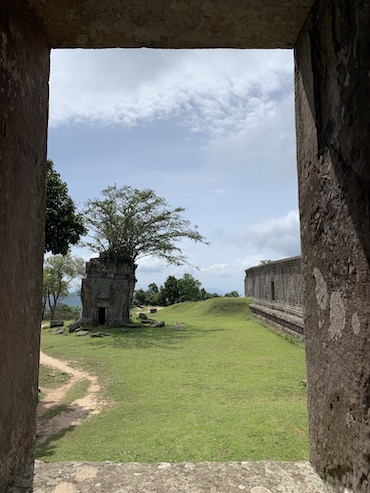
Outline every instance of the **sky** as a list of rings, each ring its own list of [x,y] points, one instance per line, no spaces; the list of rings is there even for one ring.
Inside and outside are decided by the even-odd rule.
[[[148,257],[140,260],[137,271],[137,288],[145,288],[154,281],[159,287],[170,274],[181,278],[186,271],[199,280],[205,289],[225,292],[236,290],[243,296],[244,270],[262,261],[300,255],[294,117],[293,52],[286,50],[184,50],[117,49],[113,50],[53,50],[50,83],[50,102],[48,156],[68,186],[70,195],[80,209],[88,198],[97,198],[105,187],[113,184],[152,189],[173,207],[186,207],[184,215],[210,242],[210,246],[186,241],[180,245],[192,266],[170,267],[161,260]],[[88,259],[95,255],[86,249],[73,248],[72,253]]]

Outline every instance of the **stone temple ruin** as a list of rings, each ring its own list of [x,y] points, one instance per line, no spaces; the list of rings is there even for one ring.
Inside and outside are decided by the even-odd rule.
[[[107,323],[111,324],[117,324],[129,321],[129,309],[134,289],[134,285],[136,265],[125,264],[118,266],[111,263],[107,255],[101,254],[99,258],[92,258],[86,265],[86,277],[82,281],[81,298],[83,307],[82,316],[83,322],[103,325]]]
[[[245,271],[245,278],[244,282],[245,290],[245,296],[254,298],[251,307],[252,313],[259,318],[284,330],[294,335],[302,335],[304,331],[303,310],[303,287],[301,271],[301,259],[299,256],[270,262],[250,268]]]
[[[0,491],[6,492],[17,479],[29,473],[29,488],[19,491],[31,491],[34,459],[40,331],[45,215],[45,167],[47,144],[50,53],[51,48],[239,48],[285,48],[294,50],[296,134],[302,255],[301,262],[303,293],[311,463],[317,472],[339,490],[370,493],[370,138],[370,28],[370,2],[366,0],[187,0],[108,0],[104,1],[0,0],[0,280],[0,321],[1,333],[0,356]],[[122,173],[130,174],[130,165]]]

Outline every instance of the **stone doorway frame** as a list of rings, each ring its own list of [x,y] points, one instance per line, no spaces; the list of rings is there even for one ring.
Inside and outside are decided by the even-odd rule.
[[[345,486],[359,492],[370,491],[370,292],[369,273],[370,251],[370,116],[368,111],[370,62],[370,3],[366,0],[293,0],[276,3],[271,0],[242,2],[235,0],[229,2],[196,0],[165,2],[161,0],[117,0],[85,2],[83,10],[78,0],[66,3],[55,0],[0,0],[0,225],[0,270],[1,356],[0,387],[3,397],[0,401],[0,485],[8,485],[19,475],[32,467],[33,459],[38,366],[45,193],[45,170],[48,100],[49,52],[51,47],[138,47],[189,48],[193,47],[268,48],[295,48],[295,68],[297,152],[302,248],[302,270],[304,279],[305,327],[311,460],[318,472],[341,487]],[[18,300],[24,300],[20,310]]]

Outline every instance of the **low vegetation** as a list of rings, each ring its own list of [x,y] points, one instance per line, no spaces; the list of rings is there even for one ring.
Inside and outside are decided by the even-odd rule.
[[[73,334],[53,336],[48,328],[42,330],[42,348],[48,355],[69,361],[71,365],[98,375],[103,391],[102,398],[110,403],[100,414],[87,420],[82,425],[39,447],[38,458],[48,461],[76,460],[129,462],[133,461],[152,462],[272,460],[300,460],[308,458],[308,441],[306,399],[306,390],[302,383],[305,378],[304,350],[264,327],[252,318],[246,298],[213,298],[203,302],[186,302],[174,305],[149,315],[159,321],[164,320],[166,324],[163,328],[142,327],[129,329],[103,328],[112,336],[102,338],[78,337]],[[176,322],[185,324],[183,331],[172,331],[171,326]]]
[[[64,372],[42,365],[40,365],[39,376],[39,386],[48,390],[53,389],[60,387],[65,384],[70,380],[70,375]]]

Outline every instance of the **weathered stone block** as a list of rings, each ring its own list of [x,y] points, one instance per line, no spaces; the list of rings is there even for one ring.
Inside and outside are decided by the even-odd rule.
[[[39,26],[27,8],[27,3],[20,0],[0,2],[0,226],[0,276],[2,288],[0,298],[0,331],[1,335],[0,364],[0,491],[8,491],[8,486],[19,474],[32,469],[34,449],[35,417],[38,394],[38,372],[39,336],[41,321],[42,269],[45,211],[45,171],[48,106],[49,50]]]
[[[297,43],[295,51],[296,73],[296,100],[297,142],[302,248],[302,270],[305,283],[304,293],[305,307],[305,333],[311,454],[311,460],[321,475],[356,492],[370,492],[370,281],[369,272],[370,248],[370,116],[369,108],[370,94],[369,76],[370,72],[370,3],[358,0],[318,0]]]

